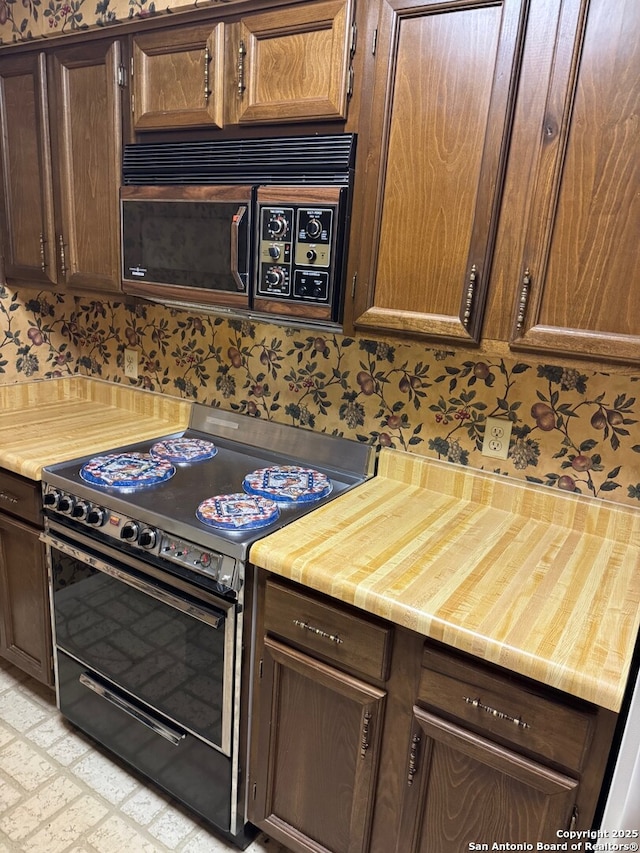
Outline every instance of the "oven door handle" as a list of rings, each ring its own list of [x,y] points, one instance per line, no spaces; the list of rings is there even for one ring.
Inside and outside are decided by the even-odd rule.
[[[217,629],[225,622],[225,615],[215,613],[168,591],[155,586],[92,555],[48,533],[40,534],[41,541],[53,548],[121,582],[147,595],[203,622]]]
[[[170,727],[134,705],[113,691],[90,676],[86,673],[82,673],[79,677],[79,682],[96,694],[143,724],[175,746],[179,746],[186,734]]]

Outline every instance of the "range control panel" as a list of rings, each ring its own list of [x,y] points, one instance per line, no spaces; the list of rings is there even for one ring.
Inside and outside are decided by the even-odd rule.
[[[293,315],[322,317],[333,319],[340,296],[345,229],[344,198],[340,188],[318,188],[314,194],[304,187],[282,193],[291,197],[289,201],[276,200],[272,198],[278,188],[270,187],[258,189],[258,200],[255,298],[257,307],[268,308],[269,301],[288,304]],[[309,313],[315,307],[318,313]]]

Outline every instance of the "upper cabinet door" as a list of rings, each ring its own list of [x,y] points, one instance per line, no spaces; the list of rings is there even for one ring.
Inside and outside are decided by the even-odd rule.
[[[356,327],[465,342],[479,341],[494,243],[526,15],[527,0],[382,0],[377,42],[372,115],[363,197],[355,206],[362,211],[362,221],[357,224],[361,246],[354,320]]]
[[[536,129],[539,143],[533,194],[513,315],[512,347],[517,348],[640,363],[640,289],[638,275],[640,224],[640,4],[635,0],[573,0],[564,3],[557,30],[554,57],[543,124]]]
[[[58,236],[59,261],[64,279],[71,288],[102,291],[120,291],[119,189],[121,181],[122,123],[121,91],[119,85],[123,73],[120,44],[116,41],[101,41],[53,52],[51,56],[52,96],[52,134],[58,182],[57,190],[59,231]]]
[[[132,52],[132,104],[134,129],[138,131],[196,127],[223,127],[224,85],[224,23],[180,27],[134,36]]]
[[[346,119],[348,106],[352,44],[352,0],[324,0],[324,2],[307,2],[287,8],[246,16],[236,28],[239,35],[235,40],[235,91],[231,100],[235,123],[281,123],[312,120]]]
[[[18,56],[6,56],[0,62],[0,147],[1,169],[0,175],[2,240],[5,276],[9,279],[25,280],[43,286],[57,284],[56,247],[45,65],[44,53],[37,52]]]

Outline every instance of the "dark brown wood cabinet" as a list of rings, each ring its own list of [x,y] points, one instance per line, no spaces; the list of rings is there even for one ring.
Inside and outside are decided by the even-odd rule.
[[[521,756],[490,741],[416,707],[414,711],[415,723],[411,735],[411,752],[408,769],[408,781],[395,853],[449,853],[453,850],[470,850],[473,842],[480,844],[506,843],[519,844],[557,841],[557,829],[569,828],[572,819],[578,781]]]
[[[219,16],[216,20],[136,34],[132,40],[132,107],[135,132],[194,128],[219,128],[242,125],[257,125],[344,120],[347,115],[350,92],[352,55],[355,48],[352,31],[353,0],[315,0],[262,11],[252,11],[239,18]]]
[[[239,124],[254,124],[336,120],[346,119],[350,92],[350,64],[355,45],[352,29],[353,0],[319,0],[315,2],[300,3],[286,9],[276,9],[244,16],[234,29],[235,91],[230,94],[229,105],[232,112],[231,122]]]
[[[254,699],[254,740],[249,803],[249,819],[292,850],[320,853],[364,853],[368,850],[378,772],[386,690],[353,673],[355,668],[381,674],[388,666],[390,629],[362,618],[353,620],[345,610],[332,608],[296,590],[269,581],[264,600],[265,621],[259,629],[259,660]]]
[[[528,4],[519,0],[475,2],[412,0],[381,0],[368,145],[366,182],[361,184],[363,220],[357,224],[361,239],[354,320],[357,328],[472,342],[479,340],[499,212],[513,106],[515,101],[521,48]]]
[[[120,240],[119,191],[121,180],[123,54],[119,40],[108,40],[56,51],[50,55],[52,137],[54,161],[57,167],[54,173],[57,206],[58,236],[58,260],[62,280],[72,289],[105,292],[120,292]]]
[[[557,20],[549,73],[545,79],[523,80],[523,86],[545,86],[545,105],[535,129],[537,144],[534,154],[530,208],[527,217],[512,310],[511,344],[514,349],[640,363],[640,302],[638,296],[637,244],[640,231],[640,82],[640,6],[632,0],[610,3],[605,0],[573,0],[562,4]]]
[[[0,58],[0,156],[1,160],[0,183],[0,228],[4,273],[8,280],[29,281],[44,287],[54,287],[59,281],[56,244],[57,237],[54,219],[52,168],[49,133],[49,112],[47,94],[46,57],[42,50],[31,53],[16,55],[6,55]]]
[[[119,189],[121,178],[122,121],[121,84],[124,80],[120,41],[107,40],[49,52],[7,54],[0,58],[0,100],[3,132],[0,144],[3,198],[2,233],[5,275],[12,282],[95,292],[118,292],[120,288],[119,235]]]
[[[132,40],[132,58],[131,65],[133,126],[136,131],[205,127],[221,128],[224,124],[225,23],[220,21],[189,26],[176,26],[171,29],[135,35]]]
[[[41,500],[38,484],[7,471],[0,470],[0,655],[48,686],[53,684],[51,627],[44,544],[39,539],[42,526]]]
[[[257,601],[256,648],[248,818],[295,853],[450,853],[477,844],[557,842],[557,830],[591,828],[617,718],[614,714],[374,618],[334,600],[260,571]]]
[[[558,830],[590,827],[597,801],[598,783],[603,776],[616,716],[577,700],[560,696],[541,685],[505,673],[427,642],[423,654],[422,669],[407,752],[404,793],[396,853],[448,853],[453,849],[472,849],[470,844],[558,843]]]

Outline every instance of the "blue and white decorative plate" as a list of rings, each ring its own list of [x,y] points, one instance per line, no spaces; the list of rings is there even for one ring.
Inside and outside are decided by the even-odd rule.
[[[119,488],[136,488],[149,486],[164,482],[172,477],[177,469],[169,462],[155,459],[149,454],[130,452],[95,457],[83,465],[80,471],[81,478],[92,485]]]
[[[185,438],[177,438],[157,442],[151,447],[150,452],[153,457],[175,463],[186,463],[204,461],[216,455],[218,451],[217,447],[211,442],[205,440]]]
[[[243,530],[259,528],[267,525],[279,517],[279,509],[274,501],[257,496],[252,496],[242,493],[234,493],[208,498],[199,505],[196,512],[196,517],[202,522],[212,527],[233,530]]]
[[[315,501],[328,495],[332,489],[332,484],[327,476],[315,470],[298,466],[274,466],[257,470],[249,474],[244,478],[243,487],[247,493],[266,497],[276,501],[286,503]]]

